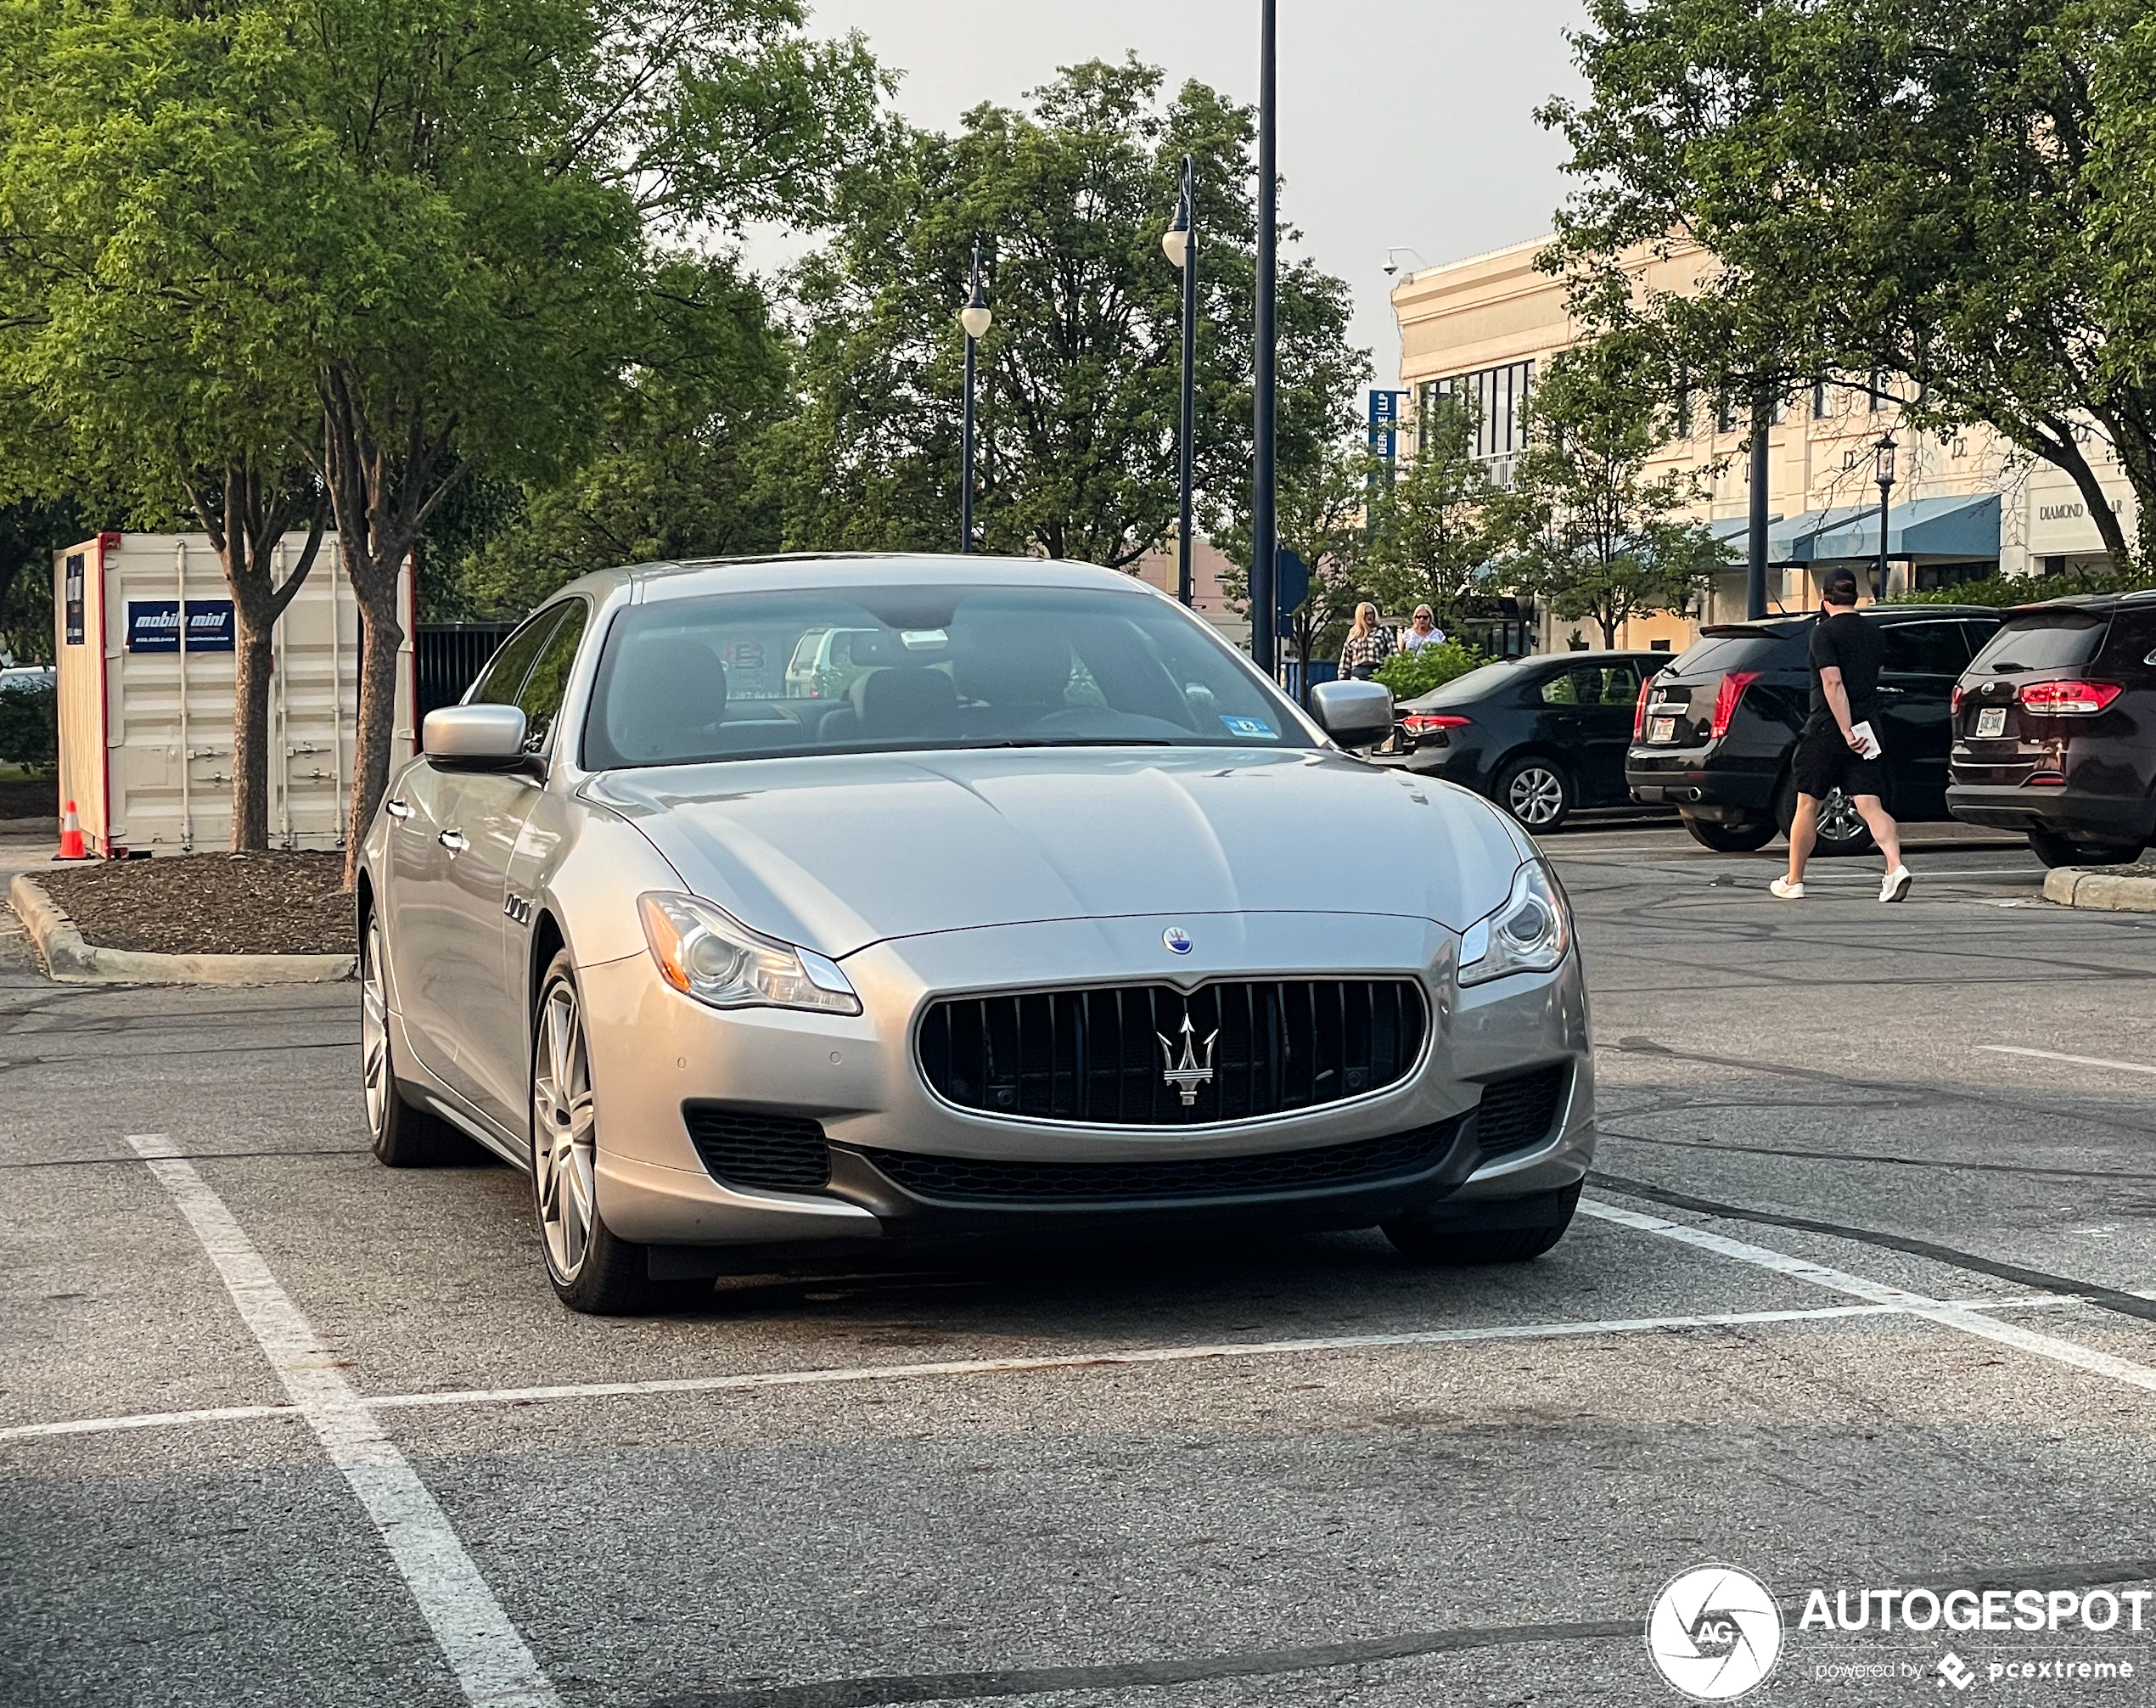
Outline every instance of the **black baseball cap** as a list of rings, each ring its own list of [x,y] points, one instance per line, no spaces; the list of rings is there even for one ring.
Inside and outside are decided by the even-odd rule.
[[[1855,574],[1847,569],[1837,569],[1828,573],[1823,581],[1822,595],[1826,603],[1836,605],[1856,605],[1858,597],[1858,585]]]

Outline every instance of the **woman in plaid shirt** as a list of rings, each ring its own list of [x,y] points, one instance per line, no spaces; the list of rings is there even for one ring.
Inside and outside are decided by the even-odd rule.
[[[1342,652],[1339,673],[1343,679],[1368,680],[1393,650],[1392,636],[1378,626],[1378,610],[1373,604],[1364,603],[1357,606],[1354,624]]]

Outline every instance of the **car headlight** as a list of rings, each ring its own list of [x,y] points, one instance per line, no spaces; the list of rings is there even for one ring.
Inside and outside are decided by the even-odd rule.
[[[828,958],[757,934],[709,902],[686,895],[650,892],[639,897],[639,913],[651,953],[669,985],[700,1002],[719,1008],[772,1007],[854,1015],[862,1013],[862,1005],[843,971]]]
[[[1569,946],[1570,924],[1566,902],[1553,878],[1540,861],[1531,861],[1518,868],[1508,898],[1502,907],[1469,927],[1462,942],[1458,982],[1464,986],[1518,973],[1550,971],[1559,966]]]

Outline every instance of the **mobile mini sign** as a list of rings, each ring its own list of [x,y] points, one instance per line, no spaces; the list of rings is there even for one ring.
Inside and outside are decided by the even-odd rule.
[[[127,606],[126,650],[138,654],[178,653],[181,649],[181,605],[178,600],[129,600]],[[231,652],[234,650],[233,604],[229,600],[188,600],[185,604],[186,651],[191,652]]]

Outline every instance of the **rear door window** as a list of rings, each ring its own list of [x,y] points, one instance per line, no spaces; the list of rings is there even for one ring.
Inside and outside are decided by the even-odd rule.
[[[1974,660],[1970,671],[1976,675],[2012,674],[2083,668],[2097,655],[2108,626],[2107,620],[2081,610],[2052,610],[2028,613],[2008,619]]]
[[[1957,677],[1971,661],[1964,626],[1958,620],[1889,625],[1884,631],[1882,670],[1889,674],[1916,674]]]
[[[1679,656],[1665,674],[1682,679],[1691,680],[1738,670],[1773,668],[1778,663],[1771,655],[1790,643],[1778,637],[1748,635],[1705,638]]]

